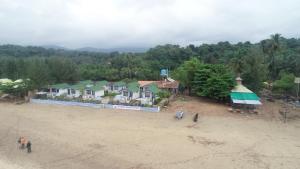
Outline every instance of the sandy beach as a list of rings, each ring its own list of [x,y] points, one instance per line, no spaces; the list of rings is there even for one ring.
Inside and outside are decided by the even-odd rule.
[[[227,112],[227,106],[210,103],[198,100],[191,101],[176,101],[167,109],[159,113],[154,113],[135,111],[114,110],[52,105],[30,104],[16,105],[8,103],[0,103],[0,169],[103,169],[195,169],[199,168],[212,169],[235,168],[242,169],[296,169],[300,167],[300,120],[296,119],[283,123],[275,113],[271,116],[263,107],[261,111],[269,114],[253,115],[241,115]],[[31,155],[25,151],[19,150],[16,141],[21,134],[33,142]],[[174,120],[174,111],[181,108],[188,110],[183,120]],[[192,116],[196,111],[201,115],[197,124],[192,121]]]

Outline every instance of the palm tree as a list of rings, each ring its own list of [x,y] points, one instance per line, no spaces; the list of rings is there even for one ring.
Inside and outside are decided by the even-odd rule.
[[[271,62],[270,63],[271,77],[274,81],[276,77],[276,66],[275,53],[280,50],[280,41],[279,43],[280,37],[282,35],[278,34],[273,34],[275,35],[271,35],[271,40],[270,51],[269,49],[270,53],[269,54]]]
[[[230,60],[230,64],[233,69],[233,70],[239,78],[240,74],[241,75],[243,67],[243,62],[242,58],[238,57],[237,58],[233,58]]]
[[[276,61],[275,56],[276,52],[280,50],[280,39],[281,35],[279,34],[273,34],[275,35],[271,35],[270,39],[261,41],[261,46],[264,54],[268,55],[269,69],[270,74],[270,78],[273,80],[275,80],[276,76]],[[264,59],[265,61],[263,62],[266,62],[266,60]]]

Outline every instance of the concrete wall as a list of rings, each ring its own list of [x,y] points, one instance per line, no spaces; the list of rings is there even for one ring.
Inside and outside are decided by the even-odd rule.
[[[139,92],[134,92],[132,96],[132,99],[138,99],[139,97]]]
[[[105,94],[104,90],[99,90],[101,91],[96,91],[95,94],[95,99],[97,100],[101,100],[102,96],[104,96],[104,92]]]
[[[71,101],[66,101],[48,100],[32,99],[29,101],[33,103],[44,104],[55,104],[62,105],[79,106],[97,108],[103,108],[116,109],[131,110],[135,110],[151,112],[158,112],[160,111],[160,107],[149,107],[131,106],[118,105],[104,104],[86,103],[77,102]]]
[[[68,90],[67,92],[67,89],[59,89],[59,92],[55,94],[57,95],[55,96],[59,96],[67,94]]]
[[[67,97],[72,98],[78,98],[81,94],[80,90],[75,90],[75,94],[70,93],[70,94],[67,95]]]

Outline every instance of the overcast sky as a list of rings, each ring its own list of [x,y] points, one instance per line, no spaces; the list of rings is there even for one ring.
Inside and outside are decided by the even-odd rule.
[[[247,41],[256,42],[268,37],[270,34],[279,33],[286,37],[294,37],[299,38],[300,32],[300,0],[0,0],[0,44],[41,45],[58,45],[71,48],[76,48],[88,46],[102,48],[125,47],[148,47],[167,43],[184,45],[188,44],[215,43],[219,41],[229,41],[235,43],[241,41]]]

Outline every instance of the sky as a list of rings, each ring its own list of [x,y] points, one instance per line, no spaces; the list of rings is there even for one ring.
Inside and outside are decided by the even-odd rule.
[[[300,0],[0,0],[0,44],[38,45],[36,46],[49,45],[56,45],[71,48],[91,47],[102,48],[133,47],[149,47],[166,44],[178,44],[183,46],[189,44],[216,43],[220,41],[227,41],[234,43],[247,41],[256,42],[268,38],[271,34],[278,33],[288,38],[292,37],[296,38],[300,37]]]

